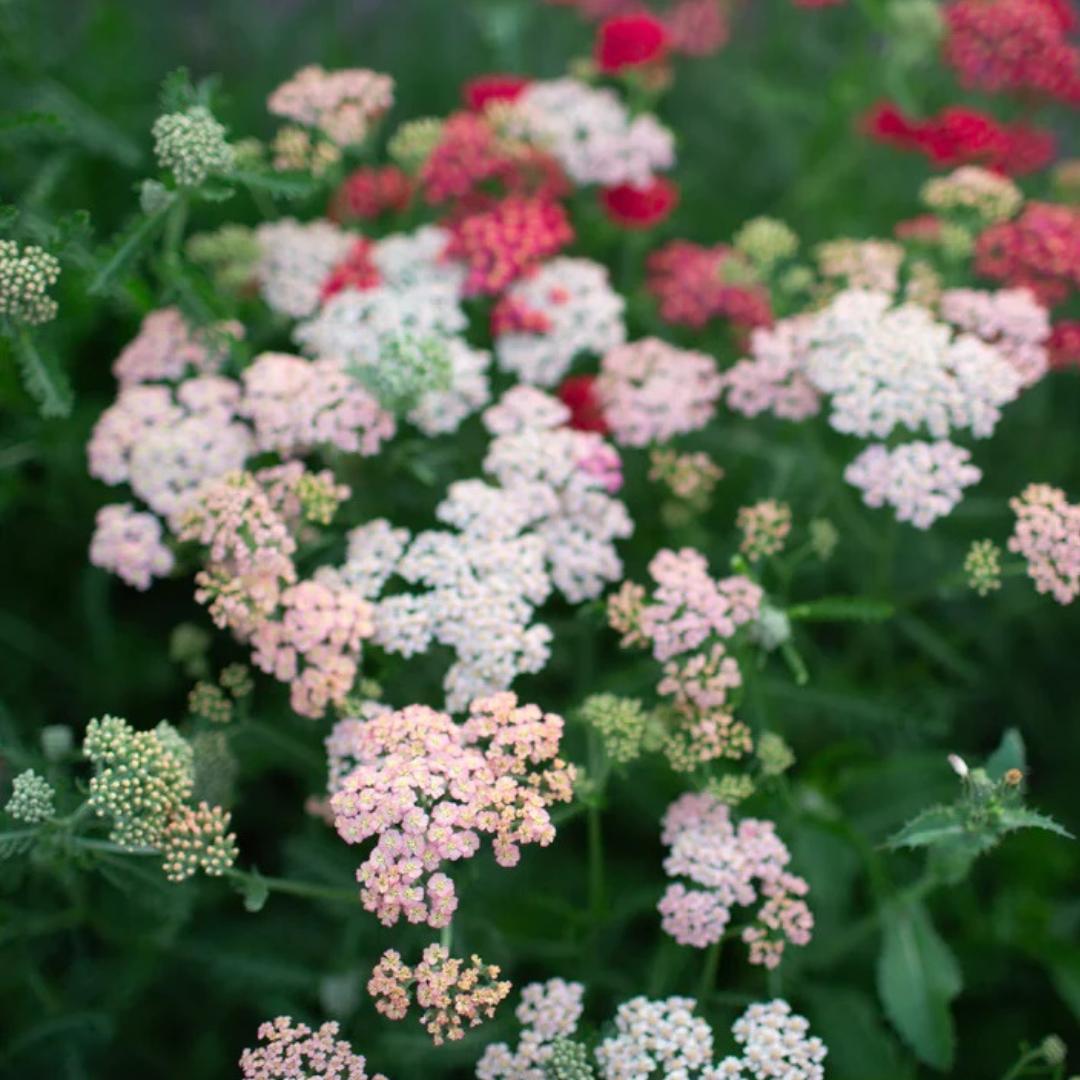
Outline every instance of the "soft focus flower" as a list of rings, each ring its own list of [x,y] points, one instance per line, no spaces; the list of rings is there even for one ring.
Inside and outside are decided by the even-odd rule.
[[[767,271],[778,262],[793,256],[798,248],[798,236],[783,222],[770,217],[760,216],[745,222],[733,237],[733,247],[742,254],[754,265]]]
[[[676,435],[700,429],[712,419],[723,383],[712,358],[702,353],[679,349],[655,338],[647,339],[615,347],[604,355],[596,388],[606,422],[617,442],[630,446],[644,446],[652,442],[667,442]]]
[[[666,219],[678,204],[679,194],[677,185],[663,177],[655,177],[650,184],[643,186],[624,184],[601,190],[601,203],[609,218],[622,227],[629,229],[648,229]]]
[[[1062,16],[1069,9],[1048,0],[955,0],[943,7],[947,33],[944,47],[945,58],[957,73],[963,86],[992,92],[1036,93],[1074,104],[1080,101],[1080,51],[1066,40],[1066,31],[1075,27],[1066,24]]]
[[[419,170],[441,138],[443,126],[442,119],[431,117],[421,117],[401,124],[390,139],[387,146],[387,152],[391,160],[410,176],[414,176]]]
[[[30,768],[16,775],[12,782],[12,793],[3,810],[16,820],[29,825],[40,824],[53,816],[55,811],[55,792],[46,779]]]
[[[783,550],[785,541],[790,531],[792,519],[791,510],[787,504],[768,499],[739,509],[736,521],[737,526],[743,534],[740,549],[753,563],[767,556],[772,556]]]
[[[162,522],[153,514],[135,511],[131,503],[106,505],[97,512],[95,529],[89,551],[89,559],[92,564],[115,574],[128,584],[145,591],[155,577],[166,577],[174,567],[174,557],[170,549],[162,542]]]
[[[751,924],[742,931],[741,938],[750,948],[750,962],[772,968],[778,965],[786,943],[807,945],[813,928],[813,918],[803,898],[809,890],[805,880],[785,870],[791,856],[770,822],[749,818],[733,823],[728,807],[709,794],[684,794],[669,807],[663,819],[662,842],[670,849],[663,868],[670,877],[684,877],[692,883],[690,888],[678,882],[669,886],[658,906],[665,930],[681,944],[703,948],[721,939],[734,908],[760,905]]]
[[[543,200],[508,197],[487,211],[471,215],[451,225],[451,237],[446,249],[447,257],[461,260],[469,267],[464,289],[469,296],[481,293],[496,294],[541,260],[556,253],[573,240],[574,232],[560,204]]]
[[[801,1080],[824,1080],[825,1072],[822,1063],[827,1054],[827,1049],[819,1037],[809,1035],[809,1024],[805,1018],[793,1013],[789,1004],[780,998],[767,1003],[751,1005],[732,1027],[732,1033],[742,1052],[740,1059],[726,1058],[719,1065],[719,1077],[744,1074],[723,1071],[726,1065],[744,1070],[746,1075],[754,1080],[767,1080],[771,1077],[797,1078]]]
[[[650,464],[649,479],[663,483],[675,497],[701,509],[706,505],[717,483],[724,476],[724,471],[704,452],[679,453],[673,449],[657,447],[650,452]]]
[[[296,319],[311,314],[319,305],[324,284],[332,269],[346,257],[353,246],[355,238],[330,222],[318,220],[303,225],[290,217],[262,224],[256,230],[256,238],[261,252],[256,274],[264,299],[273,310]]]
[[[466,107],[481,113],[490,102],[515,101],[531,80],[521,75],[501,73],[494,73],[475,77],[467,81],[462,88],[462,99]]]
[[[622,184],[649,185],[655,172],[671,168],[674,164],[674,138],[650,113],[632,117],[614,92],[607,88],[593,88],[571,77],[530,83],[515,102],[508,120],[508,132],[546,149],[557,159],[568,176],[578,185],[597,184],[608,188]]]
[[[883,103],[874,107],[864,120],[865,130],[874,138],[901,148],[921,152],[941,167],[949,168],[968,163],[980,164],[1010,175],[1018,175],[1042,169],[1055,155],[1055,143],[1052,134],[1020,124],[1005,125],[989,115],[967,107],[952,106],[925,120],[915,120],[905,116],[898,107],[889,103]]]
[[[349,1043],[338,1039],[339,1025],[335,1022],[324,1023],[316,1032],[303,1024],[293,1024],[291,1017],[283,1016],[259,1026],[258,1037],[263,1044],[243,1051],[239,1062],[243,1080],[304,1080],[317,1074],[320,1080],[368,1080],[365,1058],[354,1053]],[[370,1080],[387,1080],[382,1074],[377,1074]]]
[[[648,13],[611,18],[598,28],[595,51],[595,58],[599,70],[605,73],[615,73],[663,60],[668,44],[668,35],[663,23]]]
[[[195,105],[186,111],[158,116],[153,125],[154,150],[160,167],[171,171],[180,187],[195,187],[203,183],[209,176],[228,172],[234,165],[234,152],[226,138],[226,130],[205,106]]]
[[[820,274],[827,279],[839,279],[850,288],[867,289],[890,293],[895,291],[898,283],[900,267],[904,257],[904,251],[901,245],[887,240],[857,240],[843,238],[820,243],[813,252]]]
[[[143,318],[138,334],[122,351],[113,365],[113,374],[122,387],[146,382],[163,381],[177,382],[190,375],[215,373],[220,369],[227,355],[229,341],[242,337],[244,331],[239,324],[225,323],[205,330],[191,328],[177,308],[169,307],[152,311]]]
[[[1055,369],[1080,366],[1080,320],[1061,320],[1053,324],[1050,337],[1047,342],[1051,367]]]
[[[310,172],[314,177],[320,177],[340,162],[343,153],[335,143],[312,135],[308,129],[295,125],[286,125],[279,129],[270,145],[273,168],[278,171]]]
[[[864,503],[873,507],[888,505],[895,509],[898,521],[910,521],[916,528],[927,529],[937,519],[950,513],[962,499],[964,489],[981,480],[982,472],[970,463],[970,452],[946,440],[931,442],[918,440],[902,444],[891,450],[880,444],[871,444],[845,469],[844,479],[862,490]]]
[[[1029,201],[1018,218],[990,226],[978,238],[975,255],[975,269],[977,273],[1012,286],[1027,286],[1044,305],[1051,306],[1063,301],[1080,287],[1080,208]]]
[[[366,69],[347,69],[330,72],[317,65],[311,65],[301,69],[288,81],[275,89],[268,100],[268,109],[273,114],[291,119],[319,130],[334,143],[345,146],[363,142],[369,132],[371,124],[381,117],[393,104],[393,79]]]
[[[211,807],[204,800],[196,809],[182,808],[164,830],[161,842],[165,876],[169,881],[180,882],[192,876],[200,869],[209,876],[218,877],[234,865],[238,852],[235,842],[235,834],[228,832],[231,815],[218,806]]]
[[[57,259],[40,247],[33,245],[22,247],[14,240],[0,239],[0,318],[7,318],[16,323],[38,325],[52,320],[57,314],[57,302],[48,295],[48,289],[55,285],[60,275],[60,265]]]
[[[413,192],[413,183],[406,173],[395,166],[362,167],[349,174],[335,193],[331,205],[330,216],[336,220],[369,220],[377,218],[384,214],[401,212],[409,206]]]
[[[920,190],[920,198],[927,207],[940,213],[960,210],[973,212],[984,225],[1011,219],[1023,203],[1023,194],[1011,180],[978,166],[966,165],[943,177],[935,177],[926,181]]]
[[[727,407],[736,412],[751,417],[767,411],[780,418],[791,420],[801,420],[816,414],[820,408],[820,394],[806,376],[804,368],[809,348],[813,316],[803,315],[784,319],[771,328],[758,328],[750,336],[750,356],[739,361],[723,374]]]
[[[963,566],[970,587],[981,597],[1001,588],[1001,548],[988,538],[973,542],[965,558]]]
[[[713,1058],[713,1034],[708,1022],[692,1013],[696,1003],[691,998],[673,997],[658,1001],[637,997],[618,1006],[615,1017],[615,1034],[603,1040],[595,1052],[602,1074],[608,1080],[624,1080],[657,1074],[668,1077],[690,1076],[710,1066]]]
[[[642,752],[648,718],[640,700],[604,693],[591,695],[584,700],[578,712],[579,719],[598,733],[608,757],[617,764],[625,764],[636,759]]]
[[[610,432],[596,390],[596,377],[591,375],[579,375],[565,378],[557,390],[558,399],[570,410],[568,426],[578,431],[590,431],[605,435]]]
[[[532,273],[511,285],[493,309],[492,324],[497,359],[501,369],[515,374],[520,381],[546,387],[557,384],[580,354],[601,355],[625,341],[624,300],[612,287],[607,269],[587,259],[560,257],[548,261]]]
[[[1010,500],[1010,506],[1017,518],[1013,533],[1008,542],[1008,550],[1023,555],[1028,565],[1028,573],[1040,593],[1050,593],[1060,604],[1070,604],[1080,593],[1080,506],[1069,503],[1063,490],[1044,484],[1029,484],[1019,496]]]

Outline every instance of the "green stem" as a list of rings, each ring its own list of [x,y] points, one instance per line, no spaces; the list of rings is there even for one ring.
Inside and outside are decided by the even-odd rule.
[[[602,827],[600,806],[593,802],[588,808],[589,889],[589,909],[594,922],[599,922],[604,908],[604,872]]]
[[[723,937],[709,946],[706,953],[699,985],[698,996],[699,1004],[703,1004],[708,998],[716,984],[719,960],[723,939]]]
[[[1017,1080],[1017,1078],[1023,1076],[1026,1071],[1028,1066],[1042,1060],[1043,1055],[1040,1047],[1036,1047],[1023,1054],[1002,1078],[1002,1080]]]
[[[446,950],[447,954],[451,954],[453,945],[453,924],[452,921],[442,928],[440,936],[440,945]]]
[[[357,891],[313,882],[296,881],[290,879],[257,875],[231,868],[224,876],[239,882],[258,882],[271,891],[285,894],[318,899],[330,900],[355,904],[358,898]]]

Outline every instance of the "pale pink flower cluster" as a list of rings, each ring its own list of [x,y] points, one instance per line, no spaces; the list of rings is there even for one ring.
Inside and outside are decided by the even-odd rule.
[[[315,1031],[303,1024],[293,1024],[291,1017],[284,1016],[262,1024],[258,1030],[258,1039],[265,1044],[243,1051],[239,1063],[243,1080],[307,1080],[316,1075],[322,1080],[368,1080],[365,1058],[354,1053],[349,1043],[338,1039],[339,1025],[335,1022],[326,1022]],[[382,1074],[376,1074],[370,1080],[387,1080]]]
[[[753,747],[748,727],[731,715],[730,692],[742,685],[740,669],[724,643],[742,626],[757,619],[761,608],[762,590],[745,576],[737,575],[716,581],[709,574],[705,557],[690,548],[676,552],[662,549],[648,566],[657,588],[649,599],[643,587],[627,581],[608,601],[609,624],[622,635],[622,645],[647,645],[664,667],[656,691],[671,700],[670,725],[661,747],[675,769],[686,772],[706,762],[722,758],[739,759]]]
[[[915,440],[890,449],[879,443],[870,444],[845,468],[844,479],[862,491],[864,503],[872,507],[892,506],[899,521],[906,521],[921,529],[926,529],[941,517],[946,516],[961,502],[965,489],[981,480],[981,470],[971,464],[971,452],[946,440],[930,442]]]
[[[296,456],[318,446],[332,446],[344,451],[369,456],[377,453],[383,441],[392,437],[395,431],[394,418],[346,371],[343,361],[333,357],[312,361],[294,355],[272,352],[260,354],[242,374],[244,393],[238,407],[238,413],[252,421],[257,449],[274,451],[283,457]]]
[[[772,327],[755,329],[750,336],[750,357],[740,360],[723,375],[728,408],[750,418],[766,411],[782,419],[798,421],[817,414],[820,408],[820,396],[803,371],[814,316],[800,315],[780,321]]]
[[[560,1037],[567,1038],[574,1034],[583,1011],[584,985],[554,977],[544,983],[531,983],[524,987],[515,1014],[523,1029],[517,1047],[513,1050],[505,1043],[492,1043],[487,1046],[477,1065],[476,1080],[547,1080],[544,1064],[551,1056],[553,1042]]]
[[[122,388],[114,404],[99,417],[87,446],[90,474],[113,486],[125,482],[154,512],[175,522],[203,481],[243,466],[254,445],[248,428],[234,419],[241,392],[236,382],[217,375],[201,375],[183,382],[175,389],[166,385],[136,384]]]
[[[166,576],[173,570],[175,560],[172,551],[163,543],[161,521],[153,514],[135,511],[131,503],[106,505],[97,512],[95,529],[90,546],[89,557],[92,564],[115,574],[128,584],[140,590],[148,589],[153,578]]]
[[[358,673],[361,642],[374,633],[372,605],[327,571],[287,588],[281,593],[279,617],[259,622],[251,636],[253,664],[280,681],[290,683],[292,709],[302,716],[321,717],[329,705],[342,702],[352,688]]]
[[[558,399],[543,391],[528,385],[517,385],[506,391],[498,401],[484,411],[483,422],[490,433],[494,435],[514,434],[528,429],[547,430],[561,427],[567,424],[571,417],[570,409]]]
[[[356,756],[357,749],[364,746],[362,734],[364,725],[376,716],[387,714],[393,711],[389,705],[373,699],[365,699],[358,702],[351,711],[352,715],[338,719],[324,742],[327,754],[328,779],[327,786],[328,795],[332,795],[339,790],[345,778],[361,763]],[[333,817],[330,813],[327,818],[329,824],[333,825]]]
[[[1010,500],[1010,506],[1017,518],[1013,533],[1008,542],[1009,550],[1022,555],[1027,561],[1029,574],[1040,593],[1050,593],[1060,604],[1070,604],[1080,593],[1080,505],[1070,503],[1061,489],[1045,484],[1029,484],[1019,496]]]
[[[739,509],[736,523],[743,536],[739,548],[752,563],[781,552],[792,525],[791,507],[772,498]]]
[[[828,1051],[819,1037],[809,1035],[809,1023],[805,1018],[793,1012],[789,1004],[781,998],[767,1003],[752,1004],[732,1026],[732,1033],[741,1050],[741,1057],[728,1056],[721,1061],[715,1075],[720,1080],[824,1080],[825,1074],[823,1063]]]
[[[458,902],[453,882],[440,868],[444,864],[473,856],[479,849],[482,836],[489,836],[497,863],[506,867],[517,865],[522,844],[549,845],[556,835],[548,807],[571,798],[575,770],[558,756],[564,721],[531,705],[518,705],[516,694],[503,693],[473,701],[465,724],[458,725],[447,715],[421,705],[373,716],[351,732],[356,741],[350,752],[358,763],[331,798],[337,831],[349,844],[379,837],[358,871],[363,905],[389,927],[401,918],[438,927],[448,925]]]
[[[397,950],[387,950],[377,964],[367,985],[368,992],[373,996],[378,1011],[394,1020],[404,1019],[414,999],[422,1011],[420,1021],[435,1045],[462,1039],[468,1029],[494,1017],[498,1005],[510,994],[511,982],[498,979],[501,972],[498,966],[485,964],[475,953],[468,962],[451,956],[444,946],[433,944],[424,949],[421,961],[414,969],[404,964]]]
[[[191,374],[212,374],[220,369],[227,354],[226,338],[240,338],[244,329],[237,323],[226,323],[209,331],[193,332],[177,308],[167,307],[150,312],[144,317],[138,334],[123,350],[113,365],[113,374],[122,387],[140,383],[162,381],[176,382]]]
[[[944,291],[939,302],[942,318],[963,330],[970,331],[982,340],[995,346],[1021,377],[1023,387],[1030,386],[1043,377],[1050,365],[1046,345],[1051,330],[1048,312],[1026,288],[989,291],[958,288]]]
[[[665,813],[661,840],[670,850],[663,867],[669,876],[687,878],[691,887],[678,882],[670,885],[658,905],[664,930],[681,944],[704,948],[720,940],[730,920],[732,907],[749,907],[760,903],[753,922],[742,930],[741,939],[749,946],[750,962],[772,968],[779,964],[786,943],[805,946],[810,940],[814,920],[803,898],[809,890],[805,880],[785,870],[791,856],[771,822],[749,818],[733,824],[729,808],[709,793],[687,793],[675,801]]]
[[[672,168],[675,159],[673,134],[651,114],[632,116],[612,89],[592,87],[576,79],[570,77],[530,83],[508,111],[506,121],[509,135],[523,138],[553,155],[576,185],[596,184],[607,187],[626,184],[642,187],[649,185],[655,172]]]
[[[850,289],[839,295],[814,318],[805,365],[806,375],[819,391],[830,395],[830,423],[839,432],[885,438],[898,426],[914,431],[924,427],[936,438],[946,438],[952,429],[969,430],[977,437],[990,436],[999,418],[1001,407],[1017,397],[1023,383],[1018,373],[998,349],[969,334],[954,335],[949,325],[937,322],[925,308],[911,303],[894,307],[888,294]]]
[[[638,1080],[656,1075],[667,1077],[712,1077],[713,1031],[704,1019],[693,1014],[696,1003],[693,998],[673,997],[657,1001],[638,996],[618,1006],[615,1017],[616,1034],[605,1039],[596,1050],[596,1057],[604,1080]]]
[[[300,318],[309,315],[319,307],[324,283],[331,270],[344,259],[357,239],[330,222],[320,219],[302,224],[291,217],[261,224],[255,232],[260,254],[256,275],[264,301],[275,311],[292,318]]]
[[[821,275],[830,279],[842,279],[848,288],[873,290],[889,293],[895,292],[898,282],[899,270],[904,258],[904,250],[901,245],[892,241],[870,239],[860,240],[843,238],[821,243],[815,250],[815,255]]]
[[[575,358],[584,353],[601,355],[625,341],[624,300],[612,287],[606,267],[590,260],[578,258],[556,258],[547,263],[536,272],[518,281],[507,290],[501,303],[510,304],[534,322],[532,327],[497,333],[496,351],[500,367],[526,383],[549,387],[558,383],[570,368]]]
[[[596,385],[596,390],[605,419],[616,442],[640,448],[652,442],[667,442],[675,436],[698,430],[712,420],[724,382],[712,358],[703,353],[680,349],[656,338],[648,338],[619,346],[604,355]]]
[[[268,109],[272,114],[288,118],[319,130],[338,146],[347,146],[363,142],[373,122],[380,118],[392,105],[394,84],[391,77],[366,69],[346,69],[328,72],[318,65],[309,65],[296,72],[292,78],[275,89],[268,99]]]

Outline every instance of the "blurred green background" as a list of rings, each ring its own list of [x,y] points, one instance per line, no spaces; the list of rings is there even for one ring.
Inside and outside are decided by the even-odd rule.
[[[881,862],[894,886],[915,877],[917,860],[883,855],[875,846],[918,809],[955,793],[944,753],[987,754],[1008,726],[1020,727],[1030,748],[1032,801],[1076,830],[1080,727],[1074,702],[1080,632],[1075,609],[1060,608],[1018,579],[986,602],[961,592],[924,596],[928,584],[956,570],[971,539],[988,535],[1003,543],[1011,523],[1003,502],[1031,479],[1056,483],[1080,498],[1079,380],[1055,374],[1011,409],[977,459],[988,477],[951,520],[923,535],[856,506],[838,482],[843,444],[812,442],[802,428],[724,416],[700,441],[729,473],[707,520],[678,530],[644,519],[625,554],[636,576],[659,545],[697,543],[720,568],[733,550],[732,523],[737,506],[768,495],[791,500],[798,521],[828,514],[842,529],[835,561],[799,586],[805,596],[855,591],[899,596],[902,614],[880,628],[813,627],[798,640],[814,678],[800,690],[779,664],[759,675],[754,709],[765,709],[800,757],[783,803],[748,807],[775,817],[813,891],[816,941],[767,979],[731,952],[723,958],[714,1027],[720,1033],[746,1000],[784,992],[832,1046],[828,1074],[838,1080],[902,1080],[922,1075],[883,1020],[874,990],[875,934],[859,930],[883,887],[870,871]],[[462,1075],[504,1023],[435,1053],[415,1025],[384,1022],[368,1007],[361,985],[381,949],[427,943],[424,932],[383,930],[355,907],[275,896],[257,917],[221,882],[167,886],[153,868],[131,865],[63,880],[10,861],[0,865],[0,1077],[227,1077],[261,1019],[285,1012],[310,1022],[335,1014],[371,1068],[398,1077]],[[218,111],[235,136],[272,132],[265,96],[302,63],[371,67],[394,75],[398,98],[391,121],[452,110],[465,77],[497,69],[551,77],[589,49],[591,30],[570,11],[530,1],[374,0],[150,3],[0,0],[0,93],[7,109],[53,112],[64,122],[55,132],[0,133],[0,200],[18,204],[31,224],[86,208],[93,224],[87,251],[108,238],[133,212],[137,182],[152,170],[149,135],[161,77],[177,67],[222,76]],[[75,413],[66,421],[41,421],[22,391],[8,355],[0,361],[0,794],[15,766],[35,762],[39,729],[111,712],[142,726],[182,716],[191,678],[168,658],[169,631],[181,621],[204,622],[182,579],[137,594],[86,564],[94,512],[111,494],[85,475],[85,438],[114,391],[109,367],[152,298],[133,288],[106,300],[88,298],[78,266],[66,267],[52,340],[77,390]],[[780,0],[754,0],[733,13],[732,42],[714,58],[682,61],[661,115],[678,133],[682,206],[661,233],[713,244],[756,213],[784,217],[808,242],[836,235],[886,235],[896,218],[913,215],[926,164],[857,137],[858,116],[884,96],[928,112],[959,97],[933,57],[899,63],[887,36],[888,10],[874,0],[813,13]],[[653,906],[661,888],[656,817],[679,787],[663,770],[643,768],[616,782],[608,814],[610,918],[597,930],[575,920],[584,895],[584,829],[580,818],[510,874],[478,859],[463,873],[461,933],[487,959],[505,964],[516,983],[557,974],[586,981],[594,1019],[633,993],[694,992],[700,958],[661,938]],[[1024,1039],[1080,1033],[1080,904],[1076,847],[1051,836],[1023,834],[981,862],[970,881],[933,897],[932,912],[964,968],[955,1077],[1000,1076]],[[234,740],[241,766],[235,815],[245,866],[348,885],[357,856],[303,812],[304,797],[322,787],[322,727],[289,715],[279,690],[261,681],[255,701],[262,720]],[[554,609],[546,619],[560,637],[552,667],[523,690],[555,711],[597,689],[640,690],[651,672],[621,658],[598,616]],[[629,466],[630,508],[654,505],[640,467]],[[256,208],[236,199],[206,219],[257,221]],[[1062,116],[1049,118],[1067,147],[1076,132]],[[638,304],[638,333],[651,328],[651,314]],[[219,640],[214,662],[238,656]]]

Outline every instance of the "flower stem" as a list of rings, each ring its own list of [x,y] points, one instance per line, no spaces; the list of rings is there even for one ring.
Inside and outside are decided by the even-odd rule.
[[[448,954],[452,953],[453,941],[453,924],[452,921],[442,928],[440,936],[440,945],[445,949]]]
[[[271,891],[291,895],[356,904],[357,894],[354,890],[313,882],[298,881],[285,878],[264,876],[260,874],[257,881]],[[233,869],[226,872],[225,876],[236,881],[255,881],[255,875],[241,870]]]
[[[593,803],[588,806],[588,816],[589,902],[590,913],[594,923],[600,920],[604,907],[604,868],[602,827],[600,806]]]
[[[699,985],[698,996],[699,1003],[703,1003],[709,996],[716,984],[719,960],[723,939],[721,938],[708,947],[706,953]]]

